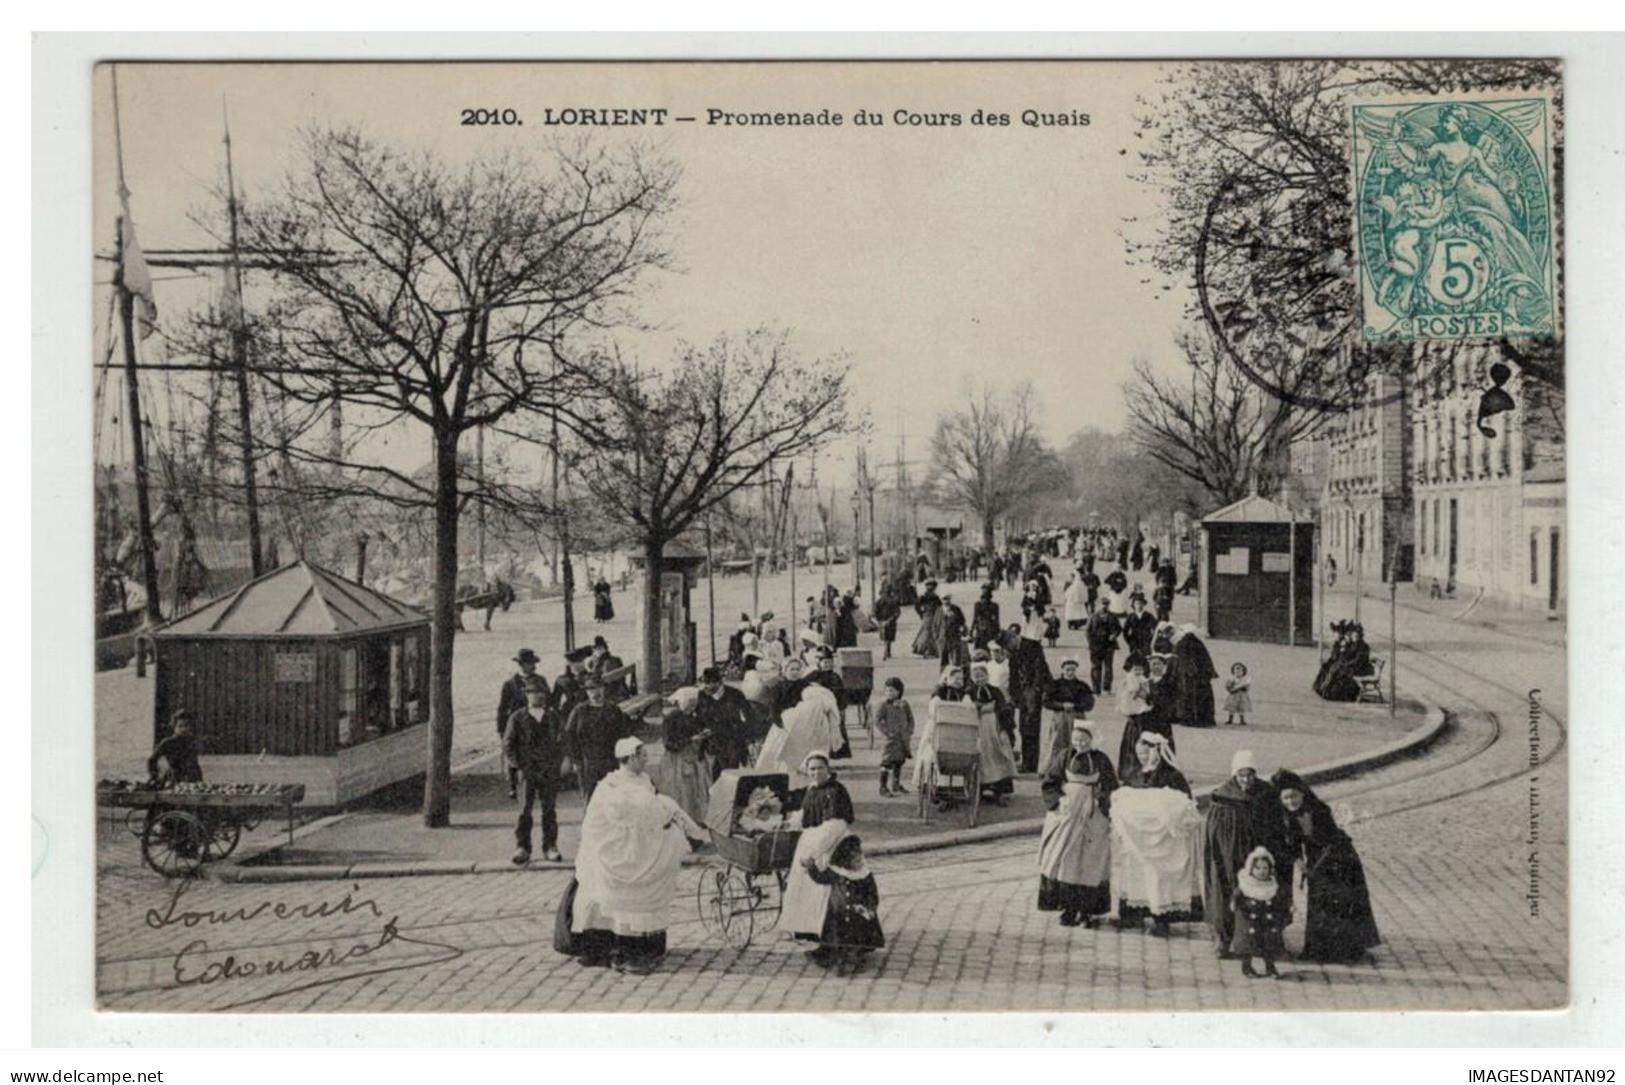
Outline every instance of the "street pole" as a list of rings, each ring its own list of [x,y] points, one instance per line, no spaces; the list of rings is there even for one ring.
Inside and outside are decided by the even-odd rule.
[[[861,500],[859,495],[855,493],[852,501],[853,519],[853,537],[852,558],[853,572],[857,595],[861,598],[861,564],[859,556],[860,546],[860,514]]]
[[[875,490],[872,479],[868,479],[869,530],[871,589],[872,595],[878,596],[879,584],[877,562],[874,496]]]
[[[224,139],[228,191],[227,198],[231,252],[231,267],[228,272],[232,276],[237,310],[228,316],[232,320],[231,341],[240,424],[240,461],[243,478],[251,573],[256,578],[264,572],[253,445],[246,323],[244,312],[241,265],[239,261],[238,215],[231,150],[231,140],[228,127]]]
[[[832,556],[831,519],[833,514],[834,488],[832,483],[830,503],[826,506],[820,502],[820,517],[823,533],[824,566],[822,603],[824,611],[824,640],[827,645],[834,645],[833,609],[830,605],[828,589],[830,585]]]
[[[1296,612],[1296,515],[1289,504],[1289,525],[1288,600],[1289,606],[1287,618],[1288,630],[1287,645],[1294,648],[1296,644],[1295,616]]]
[[[1389,673],[1389,699],[1390,717],[1395,716],[1397,712],[1397,703],[1396,694],[1399,645],[1397,639],[1397,572],[1391,564],[1389,581],[1390,595],[1390,650]]]
[[[711,661],[714,667],[717,658],[716,635],[715,576],[712,542],[712,529],[711,516],[708,510],[705,521],[705,540],[707,567],[708,607],[709,611],[708,620]]]
[[[121,218],[118,231],[115,287],[117,291],[126,377],[127,410],[132,436],[132,457],[136,486],[137,520],[141,554],[145,620],[150,627],[160,625],[162,618],[154,533],[149,494],[149,481],[145,450],[137,371],[135,339],[134,295],[124,279],[124,232]]]
[[[787,476],[786,486],[790,488],[788,505],[789,531],[789,543],[787,557],[789,568],[789,582],[791,597],[787,618],[792,637],[798,642],[800,638],[799,615],[799,602],[797,594],[796,574],[799,561],[798,527],[792,480]]]

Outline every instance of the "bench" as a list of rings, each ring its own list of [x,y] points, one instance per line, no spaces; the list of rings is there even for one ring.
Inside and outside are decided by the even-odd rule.
[[[1373,658],[1371,662],[1373,670],[1371,674],[1355,676],[1359,689],[1356,702],[1365,702],[1386,703],[1381,687],[1382,677],[1385,666],[1385,660],[1378,658]]]

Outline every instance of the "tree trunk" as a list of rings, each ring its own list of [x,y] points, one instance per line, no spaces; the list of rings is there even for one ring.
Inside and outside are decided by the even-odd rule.
[[[450,825],[451,756],[453,741],[453,652],[456,627],[456,596],[458,565],[458,532],[459,512],[456,467],[457,435],[436,437],[435,475],[433,581],[430,645],[428,759],[423,812],[424,824],[432,829]]]
[[[642,661],[639,678],[643,692],[660,693],[663,674],[660,631],[662,622],[661,593],[661,564],[664,542],[657,538],[645,540],[644,555],[642,617]]]
[[[985,515],[982,520],[982,545],[985,552],[991,552],[995,544],[995,532],[994,517]]]

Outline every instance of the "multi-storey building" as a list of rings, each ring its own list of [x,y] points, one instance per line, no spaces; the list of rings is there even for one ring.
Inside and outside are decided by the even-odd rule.
[[[1408,401],[1409,424],[1416,451],[1413,464],[1414,536],[1418,588],[1463,596],[1479,595],[1503,605],[1560,612],[1566,601],[1563,525],[1565,507],[1561,393],[1535,381],[1522,381],[1515,375],[1506,386],[1516,407],[1478,423],[1477,414],[1484,391],[1492,386],[1488,368],[1501,357],[1493,346],[1440,346],[1418,354]]]
[[[1316,435],[1322,452],[1319,520],[1323,551],[1335,558],[1340,576],[1373,584],[1385,580],[1395,571],[1401,581],[1411,579],[1413,564],[1410,477],[1412,447],[1402,376],[1377,372],[1366,379],[1367,403],[1344,414],[1330,416]]]

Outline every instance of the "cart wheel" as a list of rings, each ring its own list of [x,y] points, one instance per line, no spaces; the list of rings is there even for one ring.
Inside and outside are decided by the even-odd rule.
[[[208,827],[210,831],[207,847],[207,858],[214,860],[224,859],[234,852],[240,841],[243,823],[224,817],[216,817]]]
[[[127,811],[124,821],[125,827],[131,834],[139,840],[145,836],[147,827],[148,809],[143,807],[133,807]]]
[[[208,843],[207,835],[198,819],[190,813],[180,810],[168,810],[158,815],[146,829],[142,844],[143,859],[150,868],[166,877],[186,877],[195,874],[201,865]]]
[[[766,933],[776,929],[782,914],[783,891],[787,880],[787,871],[774,871],[771,877],[764,875],[758,880],[753,880],[753,890],[756,895],[756,917],[754,923],[757,932]]]
[[[916,790],[917,796],[918,816],[922,822],[928,821],[928,811],[930,806],[934,801],[934,785],[933,781],[934,773],[928,767],[921,775],[919,785]]]
[[[980,769],[979,764],[971,767],[967,775],[968,805],[967,828],[975,827],[981,799],[980,776]]]
[[[696,910],[702,925],[708,935],[720,936],[721,930],[718,918],[718,903],[721,898],[722,887],[725,883],[726,869],[720,866],[708,865],[702,868],[696,887]]]
[[[761,891],[751,884],[746,875],[730,865],[709,866],[702,875],[697,893],[697,903],[703,924],[709,932],[716,935],[733,948],[742,950],[748,948],[754,933],[753,913]]]

